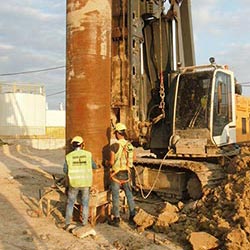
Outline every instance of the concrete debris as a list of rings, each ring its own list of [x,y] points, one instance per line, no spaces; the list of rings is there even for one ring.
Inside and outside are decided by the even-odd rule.
[[[138,227],[137,231],[142,232],[147,228],[153,225],[153,224],[155,220],[154,216],[153,216],[149,214],[145,211],[142,209],[140,209],[136,215],[135,214],[134,221]]]
[[[187,213],[193,211],[197,208],[198,201],[192,201],[184,205],[182,209],[181,208],[182,212],[183,212]]]
[[[188,239],[192,245],[193,249],[194,250],[208,250],[217,249],[218,245],[219,247],[218,240],[218,239],[211,235],[205,232],[192,232],[188,238]]]
[[[183,202],[179,201],[177,205],[178,209],[180,210],[184,208],[185,204]]]
[[[163,233],[168,231],[168,229],[169,225],[178,221],[179,217],[177,213],[173,211],[169,212],[170,211],[165,211],[159,215],[156,222],[154,226],[154,230],[157,232],[161,232]]]
[[[90,226],[89,225],[85,226],[77,227],[72,230],[72,234],[77,237],[80,238],[84,238],[88,236],[96,236],[96,231]]]
[[[164,207],[162,209],[162,213],[166,212],[173,213],[177,213],[179,210],[177,206],[173,205],[168,202],[166,202]]]
[[[250,249],[249,241],[247,237],[247,235],[245,231],[239,228],[240,229],[234,229],[232,230],[228,233],[226,238],[227,244],[228,249],[233,250]]]
[[[164,233],[168,232],[169,225],[178,221],[179,218],[178,213],[179,209],[175,205],[169,204],[171,203],[166,202],[164,207],[162,209],[160,214],[159,215],[153,228],[156,232],[160,232]]]

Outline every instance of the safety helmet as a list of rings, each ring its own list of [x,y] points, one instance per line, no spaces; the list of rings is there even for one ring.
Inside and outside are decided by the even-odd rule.
[[[79,144],[79,145],[83,143],[83,138],[80,136],[76,136],[71,140],[71,144],[73,144],[75,142]]]
[[[115,131],[122,131],[127,129],[125,125],[122,123],[117,123],[115,126]]]

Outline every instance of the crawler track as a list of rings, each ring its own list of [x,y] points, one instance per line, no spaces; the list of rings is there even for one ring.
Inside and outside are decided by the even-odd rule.
[[[182,184],[182,186],[185,185],[188,193],[191,198],[196,199],[200,198],[204,192],[206,188],[212,188],[217,185],[221,183],[222,179],[224,179],[225,175],[222,165],[212,163],[195,161],[191,160],[165,159],[167,160],[148,158],[138,158],[135,164],[136,167],[141,167],[150,169],[154,169],[155,171],[161,167],[161,171],[172,171],[172,175],[176,170],[176,174],[181,172],[186,173],[185,183]],[[167,188],[162,188],[162,191],[167,194],[170,190]]]

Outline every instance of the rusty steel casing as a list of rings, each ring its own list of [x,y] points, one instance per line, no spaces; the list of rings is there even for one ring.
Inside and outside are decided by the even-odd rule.
[[[70,151],[70,142],[71,138],[77,135],[82,136],[85,142],[86,149],[92,152],[94,160],[98,163],[103,160],[103,150],[109,143],[110,115],[110,99],[111,77],[111,5],[111,0],[67,0],[67,41],[66,50],[67,48],[66,59],[66,152]]]

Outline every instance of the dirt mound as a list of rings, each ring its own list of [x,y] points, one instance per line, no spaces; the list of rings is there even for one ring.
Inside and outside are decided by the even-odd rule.
[[[189,203],[180,212],[178,222],[173,224],[168,228],[170,233],[173,229],[178,237],[181,237],[184,242],[189,236],[193,232],[201,231],[206,232],[218,239],[221,250],[250,250],[250,155],[242,154],[233,159],[228,166],[224,167],[228,177],[217,187],[207,191],[201,200]]]

